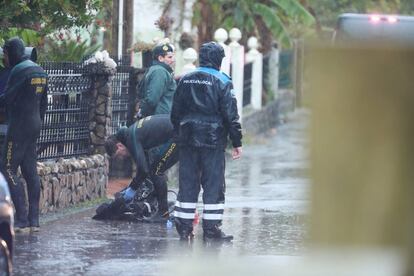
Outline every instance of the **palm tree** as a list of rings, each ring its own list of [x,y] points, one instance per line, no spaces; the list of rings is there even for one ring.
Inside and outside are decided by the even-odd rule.
[[[200,35],[200,27],[206,29],[205,25],[208,24],[212,25],[214,30],[219,27],[229,28],[238,27],[244,34],[257,36],[265,49],[269,48],[274,37],[281,45],[289,46],[292,38],[289,29],[289,25],[300,24],[305,27],[309,27],[315,23],[315,19],[298,0],[199,0],[195,8],[195,18],[199,28],[199,36],[200,40],[207,38],[205,33]],[[217,18],[212,19],[212,15]]]

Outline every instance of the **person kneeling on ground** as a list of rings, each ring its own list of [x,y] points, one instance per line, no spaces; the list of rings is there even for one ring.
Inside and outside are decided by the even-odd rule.
[[[116,159],[131,156],[135,163],[136,167],[136,175],[126,189],[120,193],[125,201],[132,200],[138,188],[146,179],[150,179],[153,183],[158,203],[158,214],[152,216],[149,222],[161,222],[165,221],[169,218],[167,194],[168,193],[167,184],[167,179],[164,172],[178,161],[178,149],[176,145],[173,141],[173,128],[168,114],[156,115],[146,117],[136,122],[129,127],[123,127],[114,135],[109,136],[105,143],[105,148],[108,155]]]

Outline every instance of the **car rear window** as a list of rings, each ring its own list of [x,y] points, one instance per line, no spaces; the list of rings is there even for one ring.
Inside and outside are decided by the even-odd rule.
[[[345,14],[338,17],[335,39],[337,41],[356,41],[360,42],[369,41],[374,41],[396,42],[402,44],[407,44],[414,45],[414,17],[406,16],[384,15],[372,15],[350,14]]]

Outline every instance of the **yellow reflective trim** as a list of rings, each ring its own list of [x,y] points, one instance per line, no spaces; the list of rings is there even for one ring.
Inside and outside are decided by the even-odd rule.
[[[32,78],[31,80],[31,84],[33,85],[46,84],[46,78]]]

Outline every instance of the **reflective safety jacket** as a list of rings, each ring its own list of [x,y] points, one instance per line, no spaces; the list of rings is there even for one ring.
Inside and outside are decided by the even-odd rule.
[[[240,147],[242,136],[237,107],[236,99],[233,93],[232,79],[223,73],[211,67],[199,67],[194,71],[182,77],[178,85],[174,98],[171,116],[171,121],[174,127],[174,132],[177,137],[180,144],[198,147],[217,148],[225,148],[227,144],[227,137],[230,137],[233,147]]]

